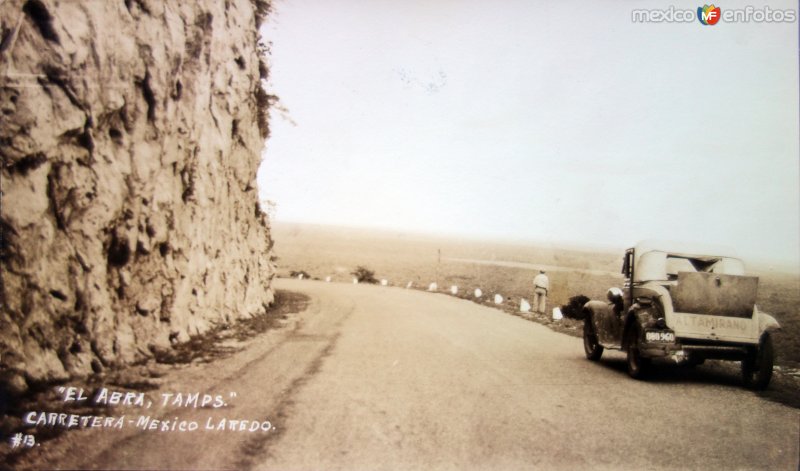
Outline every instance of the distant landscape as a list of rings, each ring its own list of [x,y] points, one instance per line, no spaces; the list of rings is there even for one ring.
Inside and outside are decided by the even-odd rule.
[[[492,305],[495,293],[503,296],[502,310],[550,325],[554,329],[577,335],[581,330],[581,323],[567,319],[555,322],[547,318],[519,313],[520,299],[532,299],[532,279],[540,268],[546,270],[552,286],[547,301],[547,311],[566,303],[571,296],[582,294],[594,299],[602,299],[607,289],[614,286],[621,287],[624,281],[620,273],[622,250],[563,248],[541,243],[503,242],[340,227],[285,223],[272,223],[279,276],[289,277],[292,272],[305,272],[310,278],[352,283],[352,272],[361,266],[373,271],[377,280],[385,280],[390,286],[406,288],[410,281],[414,289],[427,289],[431,283],[437,283],[439,293],[450,293],[451,286],[458,286],[458,298],[474,299],[473,291],[479,287],[484,294],[480,301]],[[778,319],[784,329],[775,338],[778,364],[794,368],[800,366],[800,275],[775,272],[756,266],[751,272],[760,277],[758,307]]]

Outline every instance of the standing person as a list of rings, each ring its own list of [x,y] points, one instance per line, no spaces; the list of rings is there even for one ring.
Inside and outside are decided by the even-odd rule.
[[[540,270],[538,275],[536,275],[533,281],[534,285],[534,302],[533,304],[535,312],[544,314],[546,309],[546,299],[549,288],[549,280],[544,270]]]

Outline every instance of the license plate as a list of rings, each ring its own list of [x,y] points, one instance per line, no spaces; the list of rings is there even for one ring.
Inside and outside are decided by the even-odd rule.
[[[645,340],[648,342],[674,343],[675,339],[675,335],[673,332],[657,331],[645,331]]]

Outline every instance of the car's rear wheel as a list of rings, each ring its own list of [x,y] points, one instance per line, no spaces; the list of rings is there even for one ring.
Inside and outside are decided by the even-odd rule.
[[[599,344],[598,339],[593,327],[592,322],[590,317],[586,317],[584,321],[583,336],[583,341],[586,357],[592,361],[598,361],[602,355],[604,347]]]
[[[746,387],[756,390],[762,390],[767,388],[772,377],[774,360],[774,351],[771,338],[769,334],[765,333],[762,338],[757,350],[751,351],[742,362],[741,366],[743,381]]]
[[[638,325],[628,329],[627,345],[626,349],[627,357],[627,369],[629,376],[635,379],[641,379],[645,376],[650,365],[650,359],[641,357],[639,346],[639,338],[640,338]]]

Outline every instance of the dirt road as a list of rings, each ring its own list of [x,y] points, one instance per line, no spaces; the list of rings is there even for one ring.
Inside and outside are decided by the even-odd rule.
[[[554,333],[544,327],[498,311],[444,295],[386,287],[278,279],[278,287],[308,294],[312,300],[308,310],[296,316],[298,325],[264,335],[230,358],[183,370],[149,398],[165,391],[196,391],[223,394],[227,408],[172,408],[159,411],[163,419],[199,423],[200,431],[188,432],[93,430],[72,433],[72,455],[50,466],[89,468],[278,469],[685,469],[797,469],[800,440],[800,413],[795,409],[763,399],[739,386],[738,377],[700,368],[694,371],[665,366],[651,381],[639,382],[626,377],[622,354],[607,353],[600,364],[585,360],[580,339]],[[269,432],[207,431],[205,427],[231,417],[270,422],[276,428]],[[143,412],[130,410],[130,418]]]

